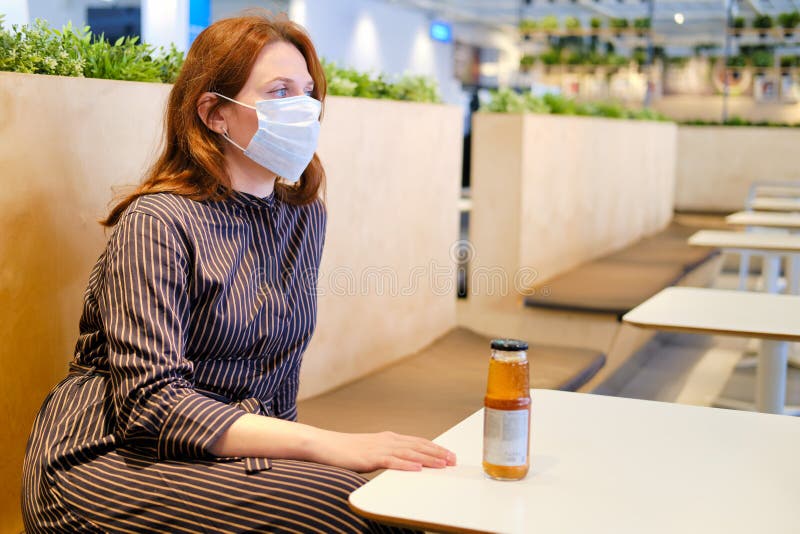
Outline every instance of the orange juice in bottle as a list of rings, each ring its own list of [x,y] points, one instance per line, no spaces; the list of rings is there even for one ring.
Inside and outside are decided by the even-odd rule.
[[[485,472],[489,477],[500,480],[519,480],[526,476],[529,466],[530,407],[529,370],[527,355],[528,344],[523,341],[508,339],[496,339],[491,342],[492,354],[489,366],[487,389],[485,399],[484,426],[483,466]]]

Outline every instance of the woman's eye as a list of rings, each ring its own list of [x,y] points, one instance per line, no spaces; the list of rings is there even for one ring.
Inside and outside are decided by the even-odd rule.
[[[279,98],[282,98],[288,96],[288,90],[285,88],[279,88],[269,92]]]
[[[313,90],[306,90],[305,93],[306,96],[313,97]]]

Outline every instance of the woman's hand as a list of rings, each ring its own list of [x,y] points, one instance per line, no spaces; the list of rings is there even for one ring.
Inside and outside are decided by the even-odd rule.
[[[356,434],[328,431],[307,425],[254,414],[244,414],[230,425],[208,448],[209,452],[217,456],[261,457],[305,460],[344,468],[360,472],[368,472],[383,468],[403,470],[419,470],[423,467],[440,468],[457,463],[454,453],[426,439],[389,432]]]
[[[321,430],[320,439],[316,442],[310,459],[318,463],[337,466],[358,472],[367,472],[385,468],[412,471],[419,471],[422,467],[439,468],[455,465],[456,457],[454,453],[426,439],[389,432],[366,434],[352,434]]]

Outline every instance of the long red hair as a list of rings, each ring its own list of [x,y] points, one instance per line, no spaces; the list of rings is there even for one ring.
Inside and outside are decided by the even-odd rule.
[[[116,224],[127,207],[138,197],[149,193],[168,192],[199,200],[226,198],[231,192],[231,182],[226,169],[223,148],[224,138],[207,128],[197,113],[197,101],[204,92],[217,92],[233,99],[245,84],[257,57],[264,46],[275,41],[285,41],[295,46],[303,55],[314,84],[312,97],[323,102],[326,94],[326,82],[323,69],[311,39],[302,27],[292,22],[284,15],[275,16],[251,13],[244,16],[217,21],[199,34],[190,49],[169,96],[164,122],[164,140],[162,152],[139,186],[115,205],[101,224],[111,226]],[[317,198],[325,179],[325,172],[316,153],[298,182],[294,186],[276,182],[275,193],[281,200],[294,205],[307,204]],[[220,99],[208,112],[211,113],[224,102]]]

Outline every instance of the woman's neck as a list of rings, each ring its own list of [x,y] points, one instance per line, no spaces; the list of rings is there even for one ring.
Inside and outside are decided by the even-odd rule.
[[[246,193],[262,198],[268,196],[273,192],[276,179],[276,174],[262,167],[256,163],[248,159],[245,161],[237,161],[236,158],[228,158],[227,165],[232,187],[234,190]]]

